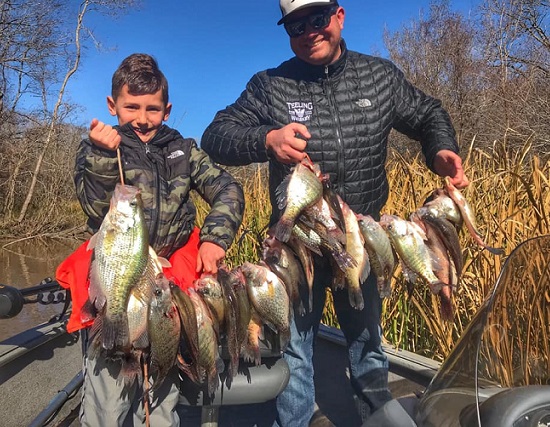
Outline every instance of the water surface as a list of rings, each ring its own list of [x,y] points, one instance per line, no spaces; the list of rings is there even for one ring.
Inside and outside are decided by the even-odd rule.
[[[56,268],[81,242],[74,240],[55,240],[34,239],[26,240],[10,244],[0,241],[0,284],[11,286],[21,289],[39,285],[45,278],[54,278]],[[37,303],[25,305],[19,315],[10,319],[0,319],[0,341],[10,337],[31,327],[43,322],[60,313],[63,304],[55,304],[45,305]]]

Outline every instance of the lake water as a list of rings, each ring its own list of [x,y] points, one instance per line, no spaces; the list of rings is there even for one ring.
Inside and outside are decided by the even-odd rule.
[[[11,244],[6,246],[6,242],[0,242],[0,284],[11,286],[21,289],[39,285],[45,278],[54,278],[56,268],[81,242],[74,240],[47,240],[32,239]],[[16,316],[10,319],[0,319],[0,341],[10,337],[31,327],[44,322],[61,312],[64,304],[53,304],[45,305],[37,303],[24,304],[23,310]]]

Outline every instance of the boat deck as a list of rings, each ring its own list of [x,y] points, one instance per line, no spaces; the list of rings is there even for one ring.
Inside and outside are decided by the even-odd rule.
[[[79,392],[81,360],[80,343],[76,336],[60,332],[61,324],[37,329],[33,336],[26,336],[27,344],[18,337],[0,343],[0,410],[3,415],[0,424],[5,427],[40,426],[49,421],[52,406],[66,402],[48,426],[78,426]],[[360,426],[361,422],[356,410],[348,375],[347,358],[342,336],[332,328],[321,328],[314,360],[316,376],[315,380],[317,411],[310,425],[317,427],[332,426]],[[406,352],[395,352],[387,348],[390,361],[390,388],[395,398],[422,391],[437,368],[438,364],[428,359],[418,357]],[[274,401],[252,405],[220,406],[218,424],[221,427],[271,426],[275,416]],[[182,425],[201,426],[201,408],[180,405],[179,411]],[[34,349],[33,341],[40,344]],[[50,411],[44,411],[49,406]]]

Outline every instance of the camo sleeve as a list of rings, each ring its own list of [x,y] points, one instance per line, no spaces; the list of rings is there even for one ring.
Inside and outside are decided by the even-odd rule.
[[[204,199],[210,206],[210,210],[205,219],[200,234],[200,240],[212,242],[217,244],[227,251],[234,239],[237,231],[242,222],[244,210],[244,195],[241,185],[226,171],[214,163],[203,150],[199,149],[193,141],[190,158],[192,186]]]
[[[83,210],[89,218],[88,224],[94,232],[97,230],[108,210],[111,197],[115,187],[119,179],[118,164],[115,152],[100,149],[92,146],[91,142],[87,139],[82,141],[77,152],[75,166],[74,179],[77,197]]]

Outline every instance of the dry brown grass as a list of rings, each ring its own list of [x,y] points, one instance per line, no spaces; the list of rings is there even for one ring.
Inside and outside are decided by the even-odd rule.
[[[472,184],[462,192],[476,214],[476,223],[488,245],[505,248],[505,254],[509,254],[518,244],[529,238],[550,233],[550,165],[531,153],[528,140],[522,152],[511,152],[504,142],[495,143],[491,152],[481,151],[471,147],[464,161],[465,170]],[[392,296],[384,301],[383,329],[388,342],[401,348],[441,360],[448,354],[470,320],[491,290],[507,256],[495,256],[477,246],[464,229],[460,234],[464,265],[461,284],[454,296],[456,311],[454,323],[444,323],[439,314],[438,301],[424,285],[417,284],[411,297],[407,296],[405,283],[399,269],[394,274]],[[264,236],[270,213],[265,165],[231,169],[232,173],[240,179],[245,189],[246,205],[245,217],[236,242],[229,251],[228,260],[229,265],[238,265],[247,260],[254,261],[258,259],[259,243]],[[383,212],[405,217],[422,205],[427,195],[443,184],[442,180],[427,169],[421,158],[406,159],[392,152],[389,156],[387,168],[391,192]],[[324,320],[326,324],[337,325],[336,318],[331,309],[329,294]]]

